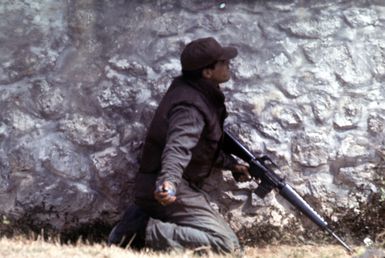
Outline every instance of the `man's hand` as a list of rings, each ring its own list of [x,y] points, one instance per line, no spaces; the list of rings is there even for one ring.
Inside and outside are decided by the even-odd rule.
[[[232,169],[231,171],[232,171],[234,179],[238,182],[243,182],[250,181],[252,178],[249,172],[249,167],[245,165],[240,164],[236,164]]]
[[[175,187],[173,183],[169,181],[164,181],[164,182],[156,187],[156,189],[154,193],[154,197],[161,205],[165,206],[171,204],[176,200],[176,196],[175,195],[176,191]]]

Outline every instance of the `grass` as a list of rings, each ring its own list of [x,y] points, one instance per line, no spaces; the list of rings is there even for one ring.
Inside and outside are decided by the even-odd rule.
[[[196,257],[193,251],[187,251],[183,253],[168,253],[154,252],[147,249],[140,252],[136,252],[128,249],[124,249],[116,247],[108,247],[105,243],[97,244],[93,244],[85,243],[80,240],[75,244],[61,244],[57,241],[53,240],[43,240],[42,238],[30,239],[23,237],[8,238],[4,237],[0,239],[0,257],[19,258],[32,258],[55,257],[88,258],[132,258],[136,257],[151,258],[170,258],[181,257],[185,258],[192,257]],[[355,253],[352,255],[347,254],[342,247],[334,245],[325,245],[321,246],[311,245],[292,246],[286,245],[281,245],[277,246],[269,246],[257,248],[253,247],[245,247],[245,257],[256,258],[332,258],[359,257],[367,251],[364,247],[354,247]],[[226,257],[208,253],[207,257],[213,258]]]

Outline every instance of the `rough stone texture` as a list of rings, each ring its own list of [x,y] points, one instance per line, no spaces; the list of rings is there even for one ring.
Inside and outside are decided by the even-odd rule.
[[[334,213],[336,209],[359,213],[360,205],[369,201],[372,194],[383,191],[377,179],[384,172],[376,166],[384,159],[385,93],[382,82],[385,77],[385,7],[382,1],[200,1],[134,1],[110,0],[28,1],[2,1],[0,8],[0,213],[13,221],[28,217],[33,225],[49,225],[61,232],[99,221],[114,224],[130,201],[133,180],[138,167],[138,159],[145,133],[157,104],[173,77],[180,73],[179,54],[188,41],[203,36],[213,36],[225,44],[231,44],[239,49],[239,57],[233,61],[233,80],[223,85],[229,109],[228,127],[257,155],[268,154],[281,168],[280,174],[317,208],[338,223],[344,213]],[[262,201],[252,192],[257,183],[235,183],[226,171],[213,176],[206,186],[216,207],[229,219],[236,230],[267,224],[278,227],[289,225],[295,218],[285,201],[276,194],[270,194]]]

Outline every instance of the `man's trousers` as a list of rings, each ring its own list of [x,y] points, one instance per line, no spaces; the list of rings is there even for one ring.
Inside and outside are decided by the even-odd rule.
[[[144,199],[136,198],[136,204],[142,208],[151,217],[146,228],[145,241],[148,246],[156,250],[182,249],[187,248],[192,249],[202,247],[210,247],[214,252],[221,253],[236,253],[240,252],[240,245],[237,237],[226,221],[210,205],[206,193],[199,189],[190,185],[187,181],[183,179],[178,187],[176,201],[170,205],[164,206],[155,201],[151,201]]]

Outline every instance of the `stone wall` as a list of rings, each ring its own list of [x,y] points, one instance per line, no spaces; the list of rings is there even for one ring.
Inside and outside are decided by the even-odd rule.
[[[314,1],[299,0],[287,1],[209,1],[165,0],[149,1],[97,0],[6,1],[0,4],[0,207],[4,225],[14,221],[26,221],[35,225],[49,225],[61,231],[100,221],[113,225],[131,199],[131,191],[145,132],[159,100],[173,78],[180,73],[179,55],[185,44],[198,37],[213,36],[225,45],[229,44],[238,48],[239,56],[232,62],[233,80],[223,85],[229,111],[228,126],[256,155],[268,154],[281,168],[280,174],[310,203],[334,222],[341,221],[346,211],[359,216],[361,205],[370,202],[373,195],[382,192],[384,173],[381,165],[384,158],[385,92],[382,82],[385,77],[385,4],[381,1]],[[213,202],[237,231],[255,226],[269,225],[281,228],[291,224],[296,216],[281,197],[272,193],[262,200],[252,193],[255,183],[234,183],[227,170],[214,175],[205,187],[213,197]]]

